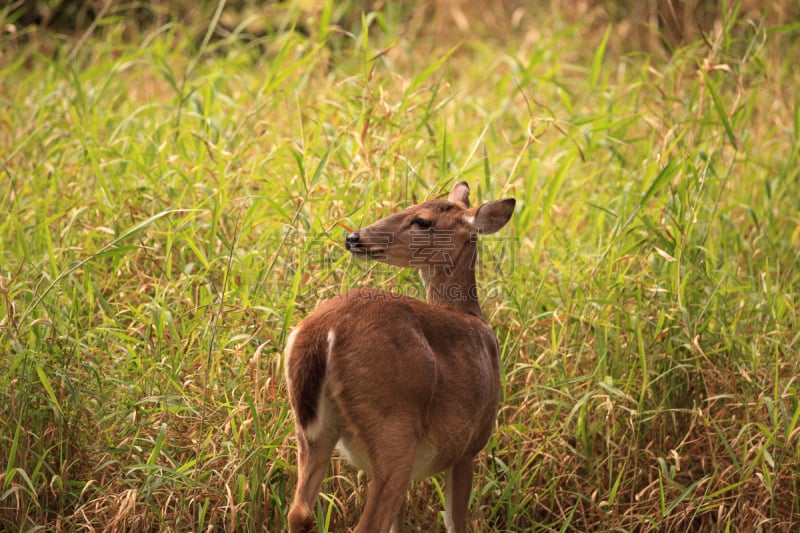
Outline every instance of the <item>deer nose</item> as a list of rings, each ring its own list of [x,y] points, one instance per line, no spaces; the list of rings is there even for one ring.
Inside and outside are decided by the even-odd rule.
[[[348,251],[352,250],[356,248],[360,247],[360,235],[356,232],[348,234],[345,240],[345,246]]]

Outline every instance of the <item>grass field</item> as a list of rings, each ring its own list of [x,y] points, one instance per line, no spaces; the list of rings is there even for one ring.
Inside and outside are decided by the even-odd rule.
[[[217,4],[183,17],[139,26],[124,6],[106,8],[83,31],[68,33],[16,26],[7,9],[0,10],[0,458],[0,529],[10,531],[282,531],[295,478],[293,427],[282,376],[281,350],[287,331],[322,299],[356,286],[376,286],[421,295],[417,274],[352,260],[342,247],[345,233],[419,200],[441,195],[457,179],[471,183],[474,201],[515,196],[519,206],[508,228],[483,244],[479,278],[484,310],[501,341],[504,393],[497,431],[477,465],[470,511],[471,531],[797,531],[800,527],[800,65],[800,24],[730,2],[706,37],[665,51],[645,51],[620,22],[610,25],[542,3],[503,16],[452,2],[423,17],[393,3],[361,17],[345,2],[303,11],[284,5],[267,19],[233,18]],[[320,531],[343,531],[357,523],[366,478],[335,461],[316,508]],[[441,479],[413,486],[407,519],[410,530],[443,531]]]

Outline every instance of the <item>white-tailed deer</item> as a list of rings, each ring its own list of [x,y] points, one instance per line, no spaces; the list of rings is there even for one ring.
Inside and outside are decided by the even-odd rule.
[[[445,519],[448,533],[465,532],[474,458],[485,446],[496,423],[500,394],[499,350],[496,337],[482,315],[477,296],[475,275],[476,235],[496,232],[508,222],[515,207],[515,199],[492,201],[470,209],[468,184],[459,182],[446,200],[431,200],[399,212],[346,237],[346,247],[351,253],[398,266],[419,268],[426,287],[428,303],[373,289],[356,289],[321,304],[289,334],[285,351],[285,368],[290,401],[295,415],[298,457],[298,481],[288,520],[290,533],[314,531],[312,509],[335,446],[347,460],[370,476],[366,501],[356,533],[382,533],[401,530],[405,497],[410,481],[426,478],[446,470]]]

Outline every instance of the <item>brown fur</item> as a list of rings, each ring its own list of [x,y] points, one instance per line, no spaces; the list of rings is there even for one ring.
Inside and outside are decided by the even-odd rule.
[[[398,530],[403,522],[399,515],[408,483],[448,469],[447,491],[448,531],[466,531],[466,506],[470,489],[473,457],[484,447],[494,426],[500,394],[499,352],[495,336],[481,314],[475,291],[473,234],[496,231],[506,223],[513,209],[513,200],[494,202],[469,210],[466,184],[458,184],[447,202],[439,200],[415,206],[381,221],[347,238],[352,253],[363,253],[395,265],[420,267],[428,288],[428,303],[372,289],[356,289],[322,304],[298,325],[286,349],[286,370],[290,399],[297,423],[299,480],[289,518],[290,533],[313,530],[311,509],[331,453],[337,443],[352,463],[370,473],[369,495],[356,532],[387,532],[393,523]],[[432,222],[430,228],[420,228],[419,217]]]

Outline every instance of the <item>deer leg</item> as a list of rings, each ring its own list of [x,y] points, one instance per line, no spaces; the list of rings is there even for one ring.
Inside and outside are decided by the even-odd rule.
[[[473,469],[473,455],[467,454],[457,461],[447,472],[445,492],[445,520],[448,533],[466,533],[466,522],[469,498],[471,490]]]
[[[411,423],[403,429],[397,430],[382,428],[382,436],[391,435],[391,441],[382,440],[379,445],[370,447],[373,451],[370,458],[372,473],[369,483],[365,507],[354,533],[389,533],[392,527],[400,527],[403,519],[398,516],[405,503],[406,495],[411,479],[418,439]]]
[[[311,533],[314,529],[314,522],[311,509],[318,494],[335,445],[338,440],[338,435],[334,432],[323,433],[310,442],[302,428],[298,426],[297,430],[298,454],[298,479],[293,502],[288,515],[288,528],[290,533]]]
[[[407,467],[401,467],[384,475],[374,473],[372,478],[369,482],[367,500],[364,510],[354,533],[387,533],[401,521],[398,515],[403,504],[410,479],[410,462]]]
[[[406,514],[407,508],[407,498],[404,496],[400,509],[395,517],[394,521],[391,528],[390,533],[403,533],[405,530],[404,522],[404,518]]]

